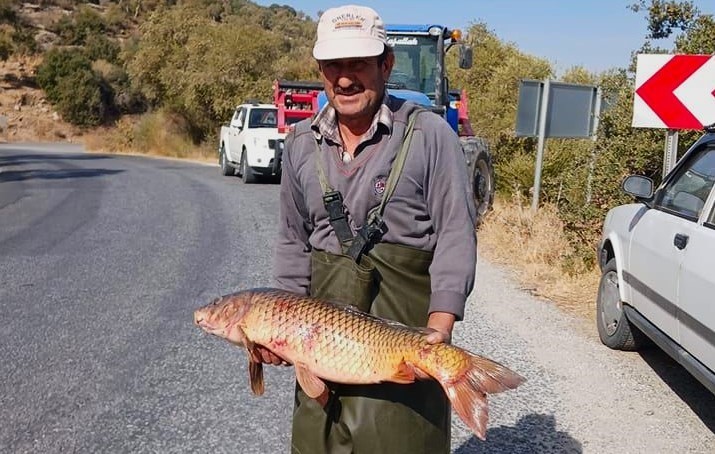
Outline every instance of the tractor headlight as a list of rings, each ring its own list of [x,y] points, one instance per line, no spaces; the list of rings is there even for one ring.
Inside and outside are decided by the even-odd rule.
[[[428,33],[432,36],[439,36],[443,33],[443,29],[441,27],[437,26],[433,26],[428,29]]]

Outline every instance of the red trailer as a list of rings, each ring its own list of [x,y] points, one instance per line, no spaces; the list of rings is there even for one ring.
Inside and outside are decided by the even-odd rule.
[[[273,85],[274,95],[274,103],[278,109],[278,130],[281,134],[289,132],[293,124],[310,117],[318,111],[318,96],[324,86],[319,82],[308,82],[296,81],[276,80]]]

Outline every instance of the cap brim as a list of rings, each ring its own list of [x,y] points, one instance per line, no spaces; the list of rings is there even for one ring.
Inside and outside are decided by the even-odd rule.
[[[351,38],[325,40],[316,42],[313,49],[313,57],[317,60],[329,60],[349,58],[371,57],[379,55],[383,53],[385,45],[383,41],[373,38],[361,38],[353,37]]]

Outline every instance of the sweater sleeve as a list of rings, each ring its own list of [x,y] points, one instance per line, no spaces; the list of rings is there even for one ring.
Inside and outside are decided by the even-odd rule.
[[[477,256],[476,251],[476,234],[475,230],[476,214],[468,173],[466,159],[458,137],[448,124],[435,116],[430,115],[427,127],[423,129],[429,169],[427,176],[426,193],[427,206],[437,237],[433,261],[430,267],[431,293],[429,312],[446,312],[454,314],[457,320],[462,320],[467,296],[473,289]]]
[[[292,153],[295,135],[291,134],[286,139],[283,157],[279,205],[278,234],[275,242],[273,258],[274,284],[281,289],[307,295],[309,291],[311,270],[309,237],[311,229],[301,187],[296,170],[295,156],[299,153]]]

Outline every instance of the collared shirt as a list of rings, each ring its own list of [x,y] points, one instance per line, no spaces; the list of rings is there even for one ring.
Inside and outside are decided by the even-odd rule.
[[[346,152],[339,130],[336,111],[330,104],[326,104],[311,122],[311,126],[317,139],[324,138],[338,147],[338,151],[340,157],[344,163],[350,162],[351,158]],[[362,144],[373,139],[378,131],[379,126],[382,125],[387,129],[388,133],[392,133],[393,121],[393,113],[389,106],[389,97],[386,91],[379,109],[375,115],[369,128],[361,137],[356,148],[356,154],[360,152]]]

